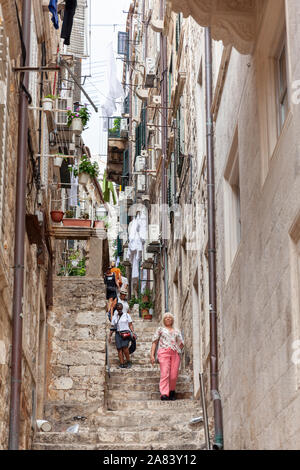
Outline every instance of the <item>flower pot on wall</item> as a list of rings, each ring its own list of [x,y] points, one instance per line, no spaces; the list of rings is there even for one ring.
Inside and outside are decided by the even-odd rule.
[[[102,221],[94,221],[94,228],[103,229],[105,229],[105,225],[104,221],[100,220]]]
[[[60,168],[62,164],[63,160],[63,157],[58,157],[57,155],[54,159],[54,165],[55,167],[59,167]]]
[[[62,220],[64,226],[83,227],[91,227],[91,220],[87,219],[78,219],[66,218]]]
[[[64,213],[63,211],[51,211],[51,217],[52,221],[56,223],[60,223],[62,221]]]
[[[148,314],[147,314],[143,316],[143,319],[148,321],[152,321],[152,315]]]
[[[72,120],[71,129],[74,133],[78,135],[82,133],[83,129],[82,120],[79,118],[75,118]]]
[[[50,98],[44,98],[42,101],[43,110],[46,111],[52,111],[53,105],[53,100]]]
[[[89,181],[90,177],[89,174],[85,173],[80,173],[78,176],[78,183],[83,185],[87,185]]]

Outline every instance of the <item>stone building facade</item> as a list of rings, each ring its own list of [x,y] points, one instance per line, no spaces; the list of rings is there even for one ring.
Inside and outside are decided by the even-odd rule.
[[[53,27],[47,1],[33,0],[29,2],[1,0],[0,5],[0,449],[7,449],[10,425],[12,330],[13,317],[15,218],[18,144],[20,82],[22,74],[14,68],[22,67],[22,16],[25,3],[31,7],[30,36],[30,49],[26,51],[30,66],[28,92],[30,99],[28,114],[27,181],[26,194],[26,218],[24,282],[22,321],[22,366],[20,414],[19,449],[29,449],[36,429],[36,420],[45,418],[46,402],[53,395],[50,375],[51,353],[51,325],[52,319],[49,309],[53,303],[53,276],[57,274],[55,261],[58,253],[61,254],[68,239],[79,244],[72,228],[57,235],[56,230],[64,229],[50,218],[50,214],[53,209],[65,211],[69,208],[67,190],[63,188],[63,184],[70,184],[63,179],[66,174],[53,163],[56,153],[63,153],[72,165],[77,166],[81,155],[89,152],[81,137],[70,132],[66,124],[67,99],[70,104],[80,101],[81,91],[66,68],[58,67],[58,53],[66,61],[78,84],[81,76],[80,54],[84,54],[83,16],[86,12],[85,2],[79,1],[70,46],[66,47],[60,37],[64,6],[64,1],[58,1],[59,29]],[[92,228],[84,238],[86,242],[86,270],[89,278],[102,277],[102,257],[108,259],[108,248],[102,249],[104,230],[97,232]],[[96,209],[103,204],[102,193],[97,180],[91,180],[88,184],[77,189],[77,200],[85,201],[85,210],[94,220]],[[47,94],[58,95],[52,112],[43,112],[42,100]],[[62,86],[67,79],[70,86]],[[41,71],[33,70],[40,67],[46,67]]]
[[[209,380],[210,368],[210,331],[207,212],[206,85],[204,27],[210,26],[213,40],[212,61],[214,141],[217,272],[217,301],[220,391],[223,409],[224,441],[226,449],[299,449],[299,367],[297,363],[299,339],[299,149],[297,132],[299,108],[298,24],[299,4],[293,0],[222,2],[173,0],[169,2],[150,1],[132,2],[127,24],[129,33],[130,61],[126,77],[136,91],[131,93],[131,112],[132,132],[128,134],[131,151],[131,184],[135,190],[136,201],[146,195],[152,205],[149,222],[159,225],[160,243],[164,239],[162,221],[153,205],[163,203],[164,166],[165,162],[168,202],[168,224],[167,259],[155,256],[153,268],[157,316],[167,309],[175,314],[177,325],[185,335],[185,349],[183,365],[194,373],[194,395],[199,397],[199,371],[205,374],[209,412],[212,416]],[[145,137],[141,149],[146,151],[146,166],[138,172],[135,163],[138,156],[135,127],[141,124],[145,127]],[[164,74],[168,76],[167,91],[168,107],[166,152],[162,155],[162,117],[164,108],[162,86]],[[152,85],[146,60],[152,57],[155,79]],[[167,62],[163,64],[162,37],[167,38]],[[139,192],[139,172],[145,179],[145,189]]]

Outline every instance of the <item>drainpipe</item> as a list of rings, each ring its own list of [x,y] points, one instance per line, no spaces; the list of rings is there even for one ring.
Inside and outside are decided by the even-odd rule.
[[[163,158],[162,163],[162,186],[161,184],[163,209],[162,214],[162,227],[164,236],[167,237],[167,214],[165,210],[167,203],[167,167],[166,162],[167,158],[167,145],[168,131],[167,122],[168,102],[167,79],[167,37],[160,33],[161,57],[161,85],[162,107],[162,154]],[[163,237],[163,244],[164,272],[164,282],[165,304],[165,311],[169,310],[168,280],[168,264],[167,243],[167,239]],[[164,20],[165,0],[161,0],[160,7],[160,19]]]
[[[26,203],[26,173],[27,151],[28,119],[28,101],[23,89],[20,88],[18,139],[17,169],[15,223],[15,241],[14,264],[13,318],[12,333],[11,386],[10,409],[9,450],[19,450],[20,417],[20,405],[22,370],[22,321],[23,299],[24,273],[25,243],[25,225]],[[22,28],[24,43],[27,53],[25,65],[29,65],[30,37],[31,0],[23,0],[22,5],[23,9],[22,16]],[[26,89],[28,88],[29,79],[28,72],[25,72],[23,83]]]
[[[211,110],[212,102],[212,41],[210,28],[205,28],[205,55],[206,77],[206,127],[207,133],[206,137],[207,149],[207,180],[208,202],[208,253],[209,275],[209,292],[210,326],[210,380],[211,394],[213,402],[214,413],[215,441],[213,447],[216,451],[223,449],[223,433],[222,410],[221,398],[218,388],[218,339],[217,335],[216,276],[216,261],[215,228],[215,191],[214,168],[213,126],[213,122]]]

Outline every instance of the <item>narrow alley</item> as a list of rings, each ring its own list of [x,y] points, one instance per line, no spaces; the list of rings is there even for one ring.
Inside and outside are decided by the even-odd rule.
[[[300,450],[300,189],[299,84],[300,3],[296,0],[125,0],[0,0],[0,450],[56,451],[95,450],[103,457],[144,455],[192,456],[198,464],[204,451],[229,450]]]

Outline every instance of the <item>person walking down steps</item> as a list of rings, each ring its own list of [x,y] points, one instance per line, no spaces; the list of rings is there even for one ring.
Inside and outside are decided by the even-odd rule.
[[[111,267],[109,267],[106,272],[104,276],[104,282],[106,286],[106,298],[108,301],[107,310],[109,318],[110,322],[112,318],[112,306],[115,299],[117,299],[117,294],[118,282],[115,275],[116,274],[111,271]]]
[[[129,349],[128,347],[132,337],[136,338],[136,335],[134,334],[133,325],[131,317],[127,312],[123,312],[123,306],[121,303],[117,303],[115,311],[112,319],[109,339],[109,343],[111,343],[112,334],[115,330],[115,338],[116,346],[120,363],[119,368],[130,368],[132,365],[129,354]],[[125,365],[124,356],[127,362]]]
[[[155,351],[157,346],[157,357],[160,367],[160,380],[159,389],[160,387],[161,400],[176,400],[175,391],[178,375],[182,350],[184,346],[183,338],[179,330],[178,330],[173,327],[174,321],[174,316],[168,312],[164,314],[162,321],[163,326],[160,326],[156,331],[152,339],[152,343],[150,355],[150,360],[153,366],[155,362]]]

